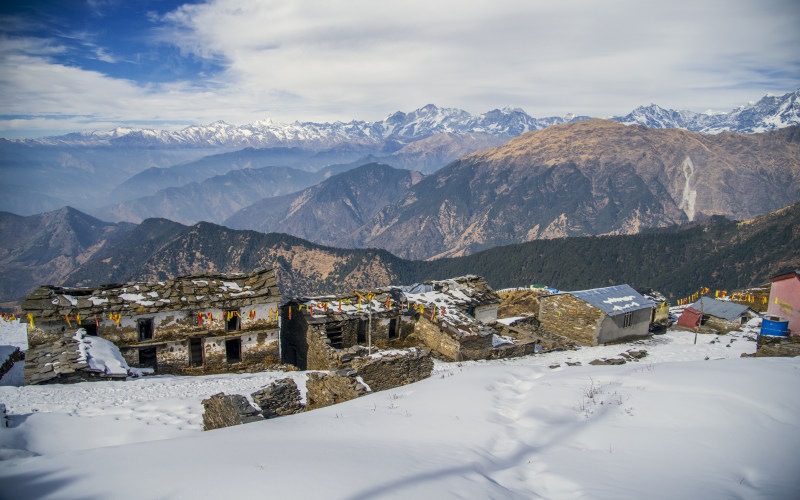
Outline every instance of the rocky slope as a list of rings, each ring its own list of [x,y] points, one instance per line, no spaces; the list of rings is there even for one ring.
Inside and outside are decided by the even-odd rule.
[[[703,135],[678,129],[658,130],[606,120],[586,120],[529,132],[501,146],[473,154],[455,162],[412,187],[402,200],[384,209],[356,233],[336,241],[339,246],[384,248],[402,257],[418,259],[462,255],[496,245],[546,238],[595,234],[634,233],[644,228],[665,226],[714,215],[744,219],[780,208],[800,199],[800,126],[767,133]]]
[[[399,168],[419,171],[425,174],[429,174],[454,161],[477,151],[500,145],[510,140],[512,136],[503,134],[497,135],[485,133],[469,133],[457,134],[448,132],[438,134],[410,143],[399,150],[387,156],[377,157],[377,161]]]
[[[717,216],[682,226],[644,232],[640,234],[551,239],[497,247],[464,257],[424,261],[403,260],[384,251],[372,249],[345,250],[321,246],[288,235],[234,230],[206,223],[188,227],[163,220],[147,220],[115,243],[103,249],[66,279],[67,284],[95,285],[103,283],[161,279],[191,272],[248,272],[261,267],[277,267],[278,281],[284,294],[311,295],[349,291],[357,287],[404,284],[471,274],[483,275],[494,288],[544,283],[562,289],[581,289],[627,283],[639,288],[652,287],[674,297],[683,297],[704,286],[725,290],[740,289],[766,282],[770,276],[800,267],[800,202],[776,212],[738,223]]]
[[[14,301],[20,299],[38,284],[60,283],[65,276],[84,263],[102,249],[113,244],[134,228],[134,224],[110,224],[96,219],[69,207],[33,216],[20,216],[0,211],[0,288],[0,301]]]
[[[94,285],[110,282],[125,282],[133,279],[147,281],[162,280],[172,276],[196,273],[217,272],[225,273],[246,272],[265,267],[275,267],[282,294],[312,294],[329,293],[398,282],[397,263],[402,261],[387,252],[378,250],[344,250],[320,246],[285,234],[265,234],[252,231],[235,230],[205,222],[187,227],[161,219],[147,219],[114,248],[108,248],[63,280],[68,285]]]
[[[334,176],[316,185],[299,192],[283,196],[264,199],[235,213],[223,223],[227,226],[238,229],[251,229],[263,232],[283,232],[321,244],[330,244],[345,234],[351,233],[367,222],[382,208],[395,202],[423,177],[419,172],[396,169],[390,166],[373,163],[356,168]]]
[[[91,212],[95,215],[109,221],[125,221],[138,223],[147,218],[164,218],[187,224],[193,224],[200,221],[221,222],[238,210],[264,198],[278,196],[297,191],[322,180],[324,174],[307,172],[287,167],[265,167],[256,169],[245,168],[231,171],[223,175],[215,176],[199,182],[192,182],[182,186],[158,190],[154,194],[102,208]]]

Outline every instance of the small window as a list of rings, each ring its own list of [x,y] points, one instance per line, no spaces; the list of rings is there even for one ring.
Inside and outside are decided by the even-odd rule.
[[[153,318],[141,318],[137,320],[138,333],[138,337],[139,341],[152,340],[153,336]]]
[[[626,328],[631,327],[632,323],[633,314],[633,310],[629,312],[625,313],[623,317],[623,326],[621,327]]]
[[[226,352],[226,361],[229,363],[237,363],[241,361],[241,339],[237,338],[233,339],[226,340],[225,344]]]
[[[240,319],[239,315],[238,310],[229,310],[225,312],[225,331],[236,331],[240,329]]]
[[[151,347],[149,348],[145,348],[139,349],[139,367],[144,368],[150,368],[157,369],[157,356],[155,347]]]
[[[395,318],[391,318],[389,324],[389,328],[388,335],[390,339],[397,338],[398,336],[397,319]]]
[[[86,335],[93,336],[97,336],[98,334],[97,325],[95,324],[86,324],[81,326],[86,330]]]

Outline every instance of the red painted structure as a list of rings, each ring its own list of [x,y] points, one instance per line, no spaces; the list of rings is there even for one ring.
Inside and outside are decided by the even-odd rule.
[[[795,271],[770,278],[771,286],[767,315],[789,320],[788,326],[791,335],[800,335],[800,271]]]
[[[691,307],[687,307],[683,312],[679,318],[677,322],[678,325],[688,328],[693,328],[697,327],[700,323],[701,317],[701,312]]]

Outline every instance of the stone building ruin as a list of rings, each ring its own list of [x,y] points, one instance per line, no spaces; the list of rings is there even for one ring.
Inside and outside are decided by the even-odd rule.
[[[69,288],[54,286],[42,286],[27,296],[22,305],[23,310],[34,326],[28,333],[30,347],[57,341],[63,334],[83,328],[89,336],[98,336],[114,343],[130,367],[154,369],[156,373],[189,374],[260,371],[279,362],[278,338],[280,297],[273,269],[264,269],[248,274],[208,274],[185,276],[153,283],[109,284],[94,288]]]
[[[281,360],[302,369],[317,370],[334,370],[350,364],[359,357],[369,352],[371,346],[390,348],[414,346],[431,350],[436,357],[451,361],[519,356],[536,352],[536,339],[522,334],[510,337],[506,328],[496,323],[500,298],[482,277],[467,276],[406,286],[392,286],[366,290],[357,290],[350,294],[309,298],[301,297],[288,299],[281,308]]]

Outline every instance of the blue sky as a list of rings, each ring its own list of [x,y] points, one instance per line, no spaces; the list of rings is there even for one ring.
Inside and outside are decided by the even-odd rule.
[[[241,124],[268,118],[278,121],[380,120],[396,110],[409,111],[430,103],[478,113],[505,106],[520,107],[537,117],[577,113],[601,116],[624,114],[637,106],[652,103],[676,109],[728,111],[768,93],[781,94],[800,87],[800,2],[793,0],[674,0],[666,3],[637,0],[491,0],[403,0],[220,0],[205,2],[144,0],[40,1],[0,3],[0,137],[28,137],[121,126],[171,129],[218,120]]]

